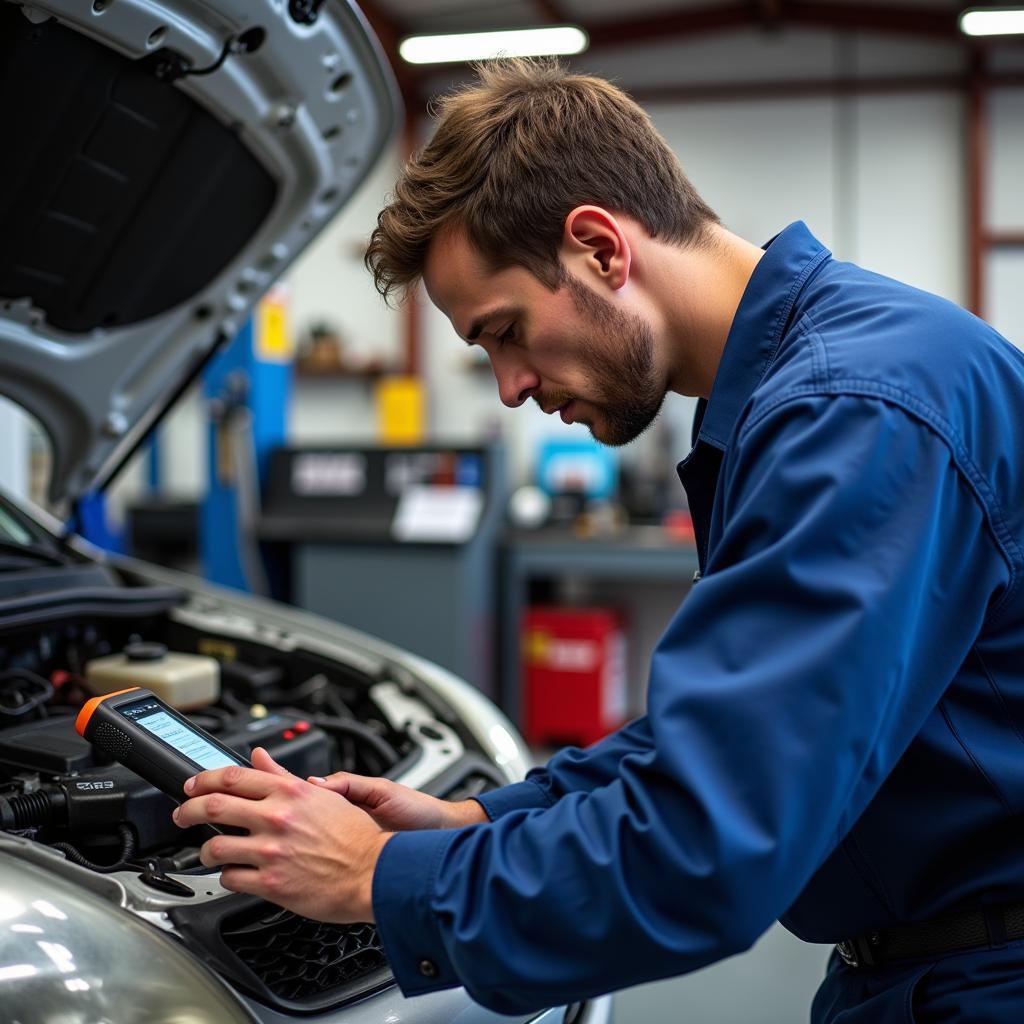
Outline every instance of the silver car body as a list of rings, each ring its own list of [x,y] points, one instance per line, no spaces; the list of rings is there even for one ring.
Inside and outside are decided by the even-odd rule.
[[[175,906],[228,899],[216,873],[202,876],[174,875],[197,890],[189,899],[155,892],[130,871],[100,875],[66,860],[63,855],[25,837],[0,833],[0,1003],[9,1024],[233,1024],[245,1021],[278,1024],[299,1019],[237,990],[186,945],[171,919]],[[110,566],[138,585],[172,585],[187,591],[188,600],[168,613],[177,623],[240,640],[255,638],[285,654],[300,649],[373,673],[375,663],[386,662],[393,671],[405,670],[455,711],[474,743],[506,781],[516,781],[526,772],[529,755],[511,722],[480,693],[439,666],[343,626],[268,600],[239,594],[174,571],[125,558],[109,558],[77,537],[71,543],[78,551]],[[566,1007],[510,1018],[479,1007],[461,988],[406,1000],[393,984],[354,1003],[300,1018],[315,1024],[480,1024],[502,1020],[558,1024],[566,1019]],[[396,781],[426,788],[467,754],[460,737],[427,706],[387,681],[376,684],[375,702],[422,746],[421,755]],[[608,1024],[612,1017],[611,999],[594,1000],[570,1019],[580,1024]],[[58,524],[36,509],[36,518],[51,529]]]

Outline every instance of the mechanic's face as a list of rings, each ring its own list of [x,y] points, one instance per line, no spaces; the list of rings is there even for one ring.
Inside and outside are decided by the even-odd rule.
[[[424,280],[429,296],[467,342],[483,347],[490,359],[502,402],[516,408],[532,397],[547,414],[558,412],[564,422],[580,422],[589,427],[596,440],[609,445],[623,445],[633,440],[648,427],[658,413],[666,392],[665,382],[656,369],[653,333],[641,316],[620,309],[570,274],[555,293],[524,268],[512,267],[496,272],[488,269],[461,232],[450,232],[433,242],[426,261]]]

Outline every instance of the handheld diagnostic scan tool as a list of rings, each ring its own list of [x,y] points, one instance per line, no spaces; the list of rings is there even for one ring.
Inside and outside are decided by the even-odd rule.
[[[80,735],[179,803],[184,800],[183,783],[199,771],[235,765],[253,767],[250,762],[192,723],[149,690],[133,687],[93,698],[87,701],[77,716],[76,729]],[[220,831],[235,831],[220,826]]]

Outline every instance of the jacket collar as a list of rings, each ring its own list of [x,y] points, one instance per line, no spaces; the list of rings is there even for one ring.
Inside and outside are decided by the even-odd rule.
[[[696,438],[723,450],[743,407],[763,377],[775,355],[800,292],[812,274],[831,254],[812,234],[802,221],[796,221],[763,245],[765,253],[756,266],[737,309],[707,403],[701,402],[698,410],[699,428]]]

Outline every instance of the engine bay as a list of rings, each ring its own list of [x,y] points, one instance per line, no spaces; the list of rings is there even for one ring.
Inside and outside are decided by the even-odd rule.
[[[383,713],[350,681],[296,652],[279,664],[253,649],[243,652],[235,645],[154,620],[145,624],[89,620],[66,623],[9,640],[0,669],[0,827],[58,848],[76,863],[102,870],[124,864],[137,855],[164,857],[177,871],[198,865],[198,850],[171,822],[172,801],[75,733],[73,716],[93,692],[85,687],[85,667],[91,661],[147,641],[171,653],[199,653],[218,658],[221,686],[218,698],[207,706],[186,712],[189,719],[246,757],[259,744],[299,777],[343,770],[375,775],[388,773],[414,750],[411,738],[393,728]]]
[[[373,925],[339,926],[310,921],[255,898],[228,892],[199,860],[199,848],[209,834],[200,829],[182,831],[171,820],[172,800],[76,733],[75,716],[113,664],[130,684],[179,686],[169,692],[189,695],[185,717],[246,758],[257,745],[299,777],[343,771],[386,776],[448,799],[463,799],[507,781],[451,707],[404,665],[372,651],[327,640],[322,631],[287,627],[269,610],[255,614],[202,591],[163,585],[92,564],[74,581],[9,597],[13,574],[5,574],[0,603],[0,846],[11,845],[150,921],[195,952],[242,991],[279,1010],[308,1012],[340,1005],[391,982],[389,971]],[[196,663],[212,675],[197,689],[181,689],[174,673]],[[104,686],[118,686],[116,674]]]

